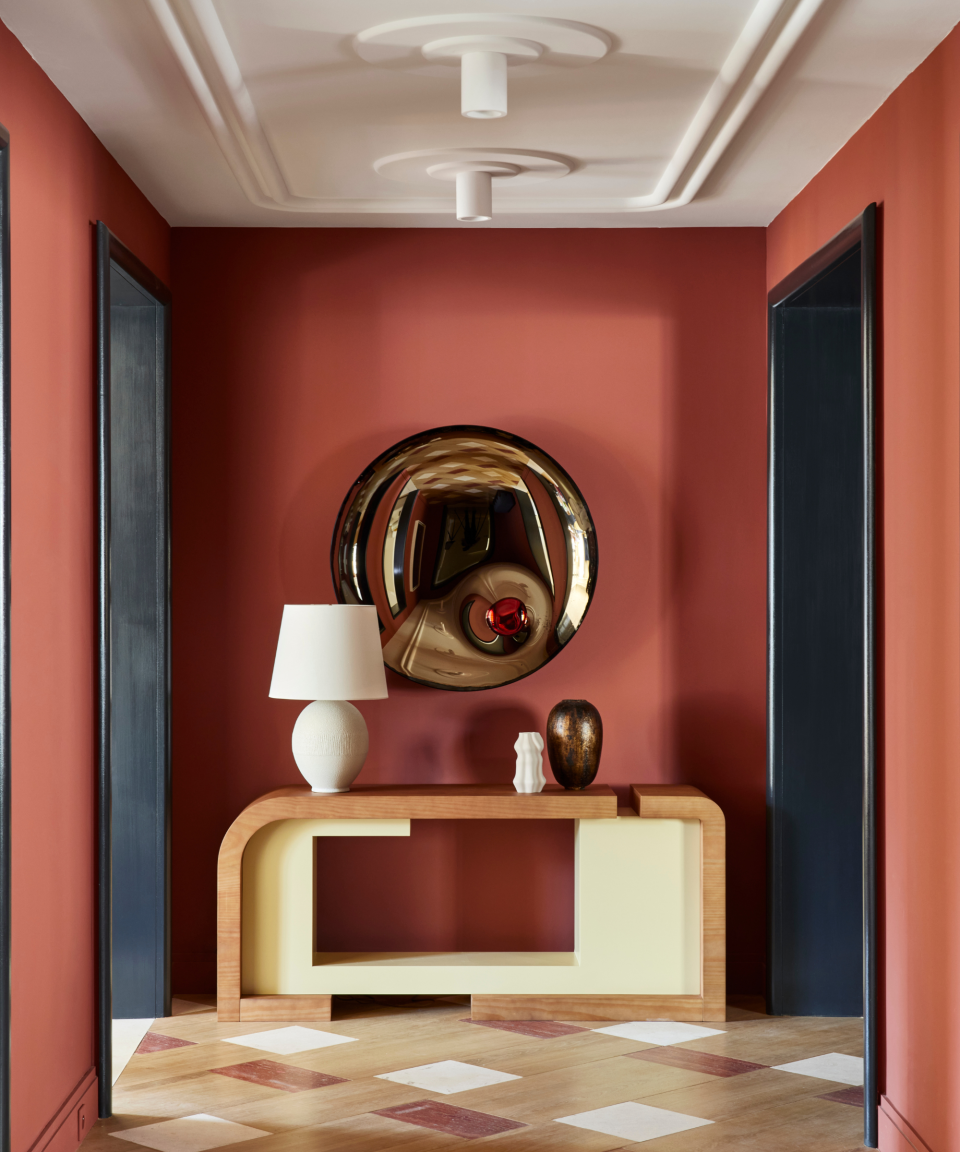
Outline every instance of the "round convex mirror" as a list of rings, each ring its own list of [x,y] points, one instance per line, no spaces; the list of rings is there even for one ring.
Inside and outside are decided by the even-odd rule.
[[[455,426],[427,431],[398,443],[370,464],[352,487],[341,508],[332,544],[332,570],[338,597],[342,603],[374,605],[378,612],[385,665],[413,681],[448,690],[481,690],[506,684],[533,673],[557,654],[581,626],[593,595],[597,569],[596,533],[587,505],[571,478],[550,456],[517,436],[485,427]]]

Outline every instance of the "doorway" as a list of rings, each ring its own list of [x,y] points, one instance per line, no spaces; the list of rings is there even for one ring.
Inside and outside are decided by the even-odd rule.
[[[770,293],[768,669],[768,1011],[774,1015],[864,1016],[865,1088],[865,1144],[876,1147],[876,988],[874,650],[874,522],[875,204]]]
[[[170,1012],[169,919],[170,915],[169,616],[169,416],[170,292],[101,224],[97,223],[99,512],[99,1031],[98,1069],[101,1117],[111,1115],[115,1025],[118,1021],[148,1023]],[[135,1034],[135,1025],[117,1029],[119,1037]]]

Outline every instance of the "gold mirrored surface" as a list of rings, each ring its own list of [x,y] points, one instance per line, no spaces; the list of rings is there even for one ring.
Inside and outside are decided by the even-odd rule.
[[[499,686],[531,674],[557,654],[580,627],[592,598],[597,572],[596,533],[586,503],[571,478],[549,455],[518,437],[486,427],[458,426],[429,430],[393,446],[363,472],[343,503],[334,535],[331,561],[339,601],[377,607],[385,665],[411,680],[448,690],[479,690]]]

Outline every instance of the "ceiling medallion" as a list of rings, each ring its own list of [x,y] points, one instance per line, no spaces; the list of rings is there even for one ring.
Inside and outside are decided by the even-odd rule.
[[[554,153],[508,149],[461,148],[422,150],[395,154],[380,158],[374,164],[375,171],[382,176],[406,183],[426,185],[431,179],[455,182],[457,219],[464,222],[480,222],[492,219],[492,180],[509,180],[519,185],[566,176],[579,166],[573,158]]]
[[[455,66],[461,69],[461,115],[475,119],[497,119],[507,115],[507,68],[537,62],[568,67],[592,63],[606,55],[613,48],[613,37],[601,29],[578,22],[530,16],[489,13],[416,17],[382,24],[358,33],[353,42],[356,53],[369,64],[424,70],[427,65]]]

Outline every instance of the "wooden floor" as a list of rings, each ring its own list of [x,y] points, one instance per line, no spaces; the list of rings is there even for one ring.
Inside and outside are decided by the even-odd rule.
[[[244,1152],[374,1152],[395,1148],[410,1152],[441,1152],[483,1140],[507,1152],[599,1152],[642,1145],[645,1152],[849,1152],[862,1146],[862,1112],[854,1103],[858,1090],[837,1082],[771,1067],[832,1053],[861,1055],[860,1020],[768,1017],[747,1007],[732,1007],[722,1033],[661,1047],[595,1031],[583,1021],[568,1029],[530,1025],[535,1035],[469,1022],[467,1000],[384,1002],[368,998],[336,999],[333,1021],[304,1026],[353,1040],[290,1055],[227,1043],[224,1039],[277,1030],[278,1024],[218,1023],[211,1002],[198,997],[175,1000],[176,1016],[156,1022],[114,1087],[114,1118],[96,1123],[84,1143],[84,1152],[139,1152],[143,1145],[167,1152],[192,1152],[233,1144]],[[702,1126],[642,1140],[557,1123],[558,1119],[627,1103],[628,1122],[674,1116],[697,1119]],[[508,1074],[510,1080],[447,1094],[375,1077],[442,1061]],[[194,1123],[147,1130],[145,1125],[199,1115]],[[260,1131],[250,1132],[214,1122],[213,1118]],[[180,1040],[189,1044],[149,1051]]]

